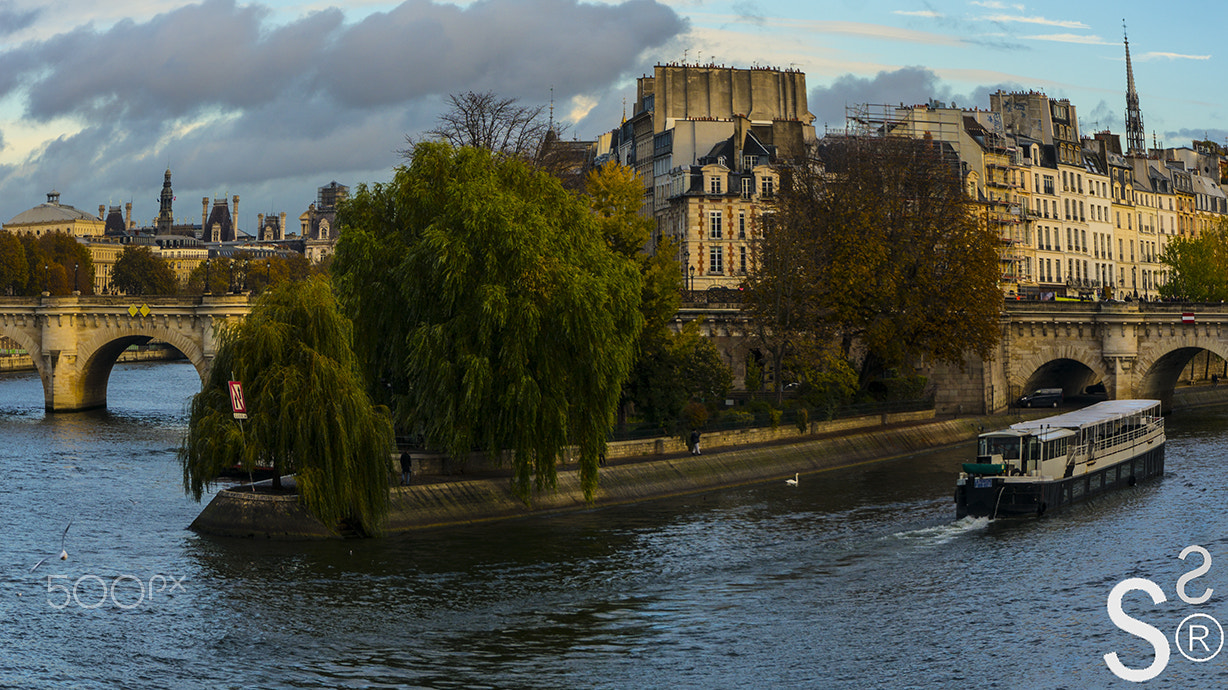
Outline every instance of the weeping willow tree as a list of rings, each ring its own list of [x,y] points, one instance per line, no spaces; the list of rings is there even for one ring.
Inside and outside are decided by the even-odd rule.
[[[387,409],[370,402],[352,347],[352,325],[339,310],[327,278],[319,277],[307,281],[283,285],[261,296],[247,319],[223,331],[209,379],[190,405],[190,425],[179,453],[185,489],[199,501],[205,488],[236,462],[249,471],[256,466],[273,466],[277,485],[283,473],[295,473],[299,499],[307,510],[327,525],[334,526],[343,520],[358,521],[367,533],[378,533],[388,509],[388,461],[393,445],[392,425]],[[236,380],[243,384],[249,420],[242,427],[233,419],[227,381]]]
[[[597,486],[597,468],[643,323],[640,307],[642,278],[636,261],[609,248],[603,236],[610,233],[584,199],[565,190],[558,180],[518,160],[493,156],[489,151],[420,143],[390,184],[364,185],[339,211],[340,238],[333,266],[341,302],[361,333],[379,334],[357,343],[370,379],[396,409],[399,423],[457,458],[478,450],[513,462],[513,491],[528,503],[533,491],[555,487],[558,462],[569,446],[578,449],[582,489],[590,500]]]

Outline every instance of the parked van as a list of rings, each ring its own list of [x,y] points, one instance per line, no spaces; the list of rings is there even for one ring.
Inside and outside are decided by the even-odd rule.
[[[1021,407],[1058,407],[1063,401],[1063,388],[1042,388],[1020,398],[1017,404]]]

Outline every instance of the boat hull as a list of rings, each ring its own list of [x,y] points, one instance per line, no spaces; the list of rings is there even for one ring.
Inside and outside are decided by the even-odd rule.
[[[1104,493],[1131,486],[1162,474],[1164,470],[1164,444],[1160,443],[1155,447],[1134,457],[1087,472],[1079,476],[1045,481],[1009,481],[1003,476],[970,477],[956,488],[955,497],[958,518],[967,516],[996,518],[1038,516]]]

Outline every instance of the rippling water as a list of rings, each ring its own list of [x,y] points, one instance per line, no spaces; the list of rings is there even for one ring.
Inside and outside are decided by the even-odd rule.
[[[1192,612],[1228,617],[1228,493],[1221,472],[1228,455],[1227,412],[1205,411],[1172,417],[1166,477],[1039,520],[1013,523],[953,519],[952,480],[969,447],[802,477],[797,489],[776,482],[629,507],[360,541],[300,545],[204,538],[185,529],[202,507],[184,496],[174,450],[184,429],[184,405],[200,382],[188,364],[116,366],[106,412],[45,416],[36,375],[0,377],[0,687],[704,687],[1105,687],[1120,684],[1101,658],[1113,650],[1132,668],[1151,663],[1150,644],[1113,626],[1104,608],[1111,587],[1129,576],[1153,579],[1170,600],[1154,607],[1142,593],[1127,596],[1127,610],[1169,635]],[[1196,665],[1174,650],[1169,665],[1150,686],[1202,687],[1223,683],[1228,657]],[[1188,544],[1201,544],[1216,558],[1209,574],[1189,584],[1191,594],[1213,586],[1216,594],[1203,606],[1187,605],[1176,597],[1176,579],[1199,563],[1176,558]],[[58,559],[61,534],[70,521],[64,561]]]

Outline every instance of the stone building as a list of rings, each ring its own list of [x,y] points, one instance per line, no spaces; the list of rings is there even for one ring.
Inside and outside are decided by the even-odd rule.
[[[77,237],[97,236],[104,234],[105,224],[104,219],[60,202],[60,193],[54,190],[47,194],[47,201],[19,214],[3,225],[3,229],[14,234],[40,236],[50,233],[61,232]]]
[[[812,114],[808,112],[804,73],[771,69],[741,69],[712,65],[656,65],[653,75],[639,78],[633,115],[612,133],[612,157],[637,171],[646,186],[642,212],[656,220],[656,228],[647,249],[654,252],[665,239],[673,241],[686,285],[693,290],[721,287],[737,288],[747,272],[753,270],[754,240],[763,203],[771,199],[778,185],[774,164],[783,158],[800,155],[815,138]]]
[[[348,187],[334,181],[317,189],[317,201],[309,206],[306,212],[300,215],[301,235],[304,241],[304,253],[312,263],[317,263],[333,253],[340,230],[335,226],[337,208],[340,203],[348,199]]]

